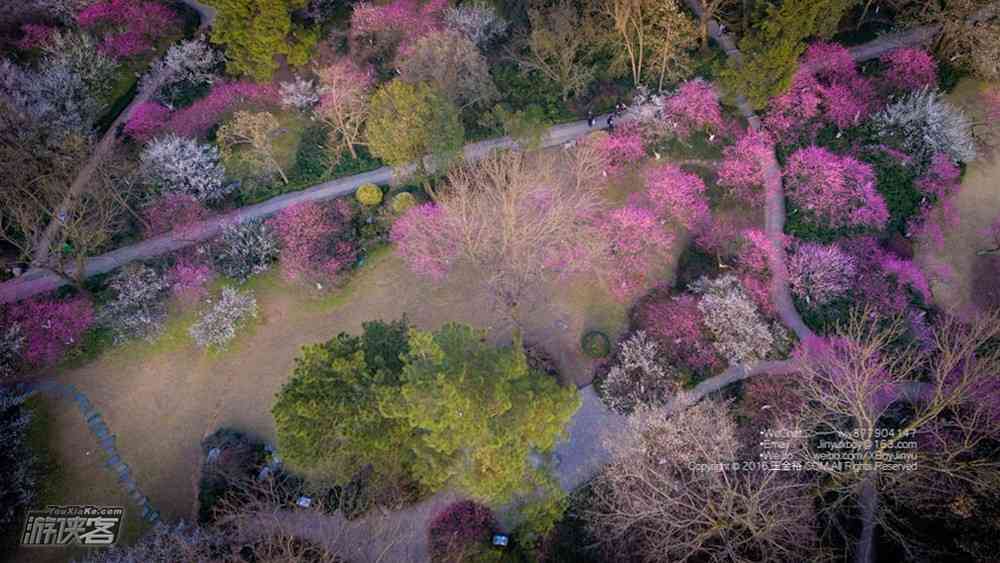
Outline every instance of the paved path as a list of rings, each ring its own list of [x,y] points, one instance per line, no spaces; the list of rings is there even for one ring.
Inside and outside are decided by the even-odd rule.
[[[112,271],[132,261],[150,259],[216,237],[226,224],[271,216],[289,206],[308,201],[322,201],[351,194],[363,183],[387,184],[393,179],[393,170],[386,166],[370,172],[326,182],[304,190],[281,195],[258,204],[245,207],[186,227],[182,236],[172,233],[148,239],[87,260],[85,268],[85,278]],[[47,270],[34,269],[22,276],[0,284],[0,304],[12,302],[57,289],[67,283],[65,279]],[[593,130],[584,120],[552,127],[543,139],[543,146],[548,147],[560,145],[576,139]],[[507,137],[468,144],[463,151],[466,160],[476,160],[497,149],[517,147],[516,142]],[[605,123],[605,116],[599,116],[596,123]]]

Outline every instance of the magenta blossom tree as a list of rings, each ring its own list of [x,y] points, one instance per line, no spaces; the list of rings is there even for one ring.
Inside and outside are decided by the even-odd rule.
[[[794,295],[810,306],[821,306],[847,293],[851,288],[857,274],[857,261],[837,246],[800,242],[794,246],[794,250],[787,259],[788,279],[791,290]]]
[[[855,261],[857,274],[852,293],[871,306],[878,314],[887,316],[912,314],[911,304],[915,295],[926,301],[930,301],[931,293],[929,283],[922,271],[911,261],[897,256],[883,249],[874,237],[866,236],[840,242],[841,249]]]
[[[48,366],[57,363],[69,348],[79,343],[82,335],[92,325],[94,318],[93,308],[90,301],[84,297],[79,296],[62,300],[38,298],[20,302],[10,306],[4,317],[4,326],[13,323],[19,323],[25,339],[22,356],[28,364],[38,367]]]
[[[704,131],[718,133],[724,130],[724,123],[718,93],[712,85],[699,78],[687,82],[680,86],[676,92],[663,102],[663,116],[677,135],[683,139],[698,131]]]
[[[608,268],[611,293],[624,302],[645,287],[658,258],[667,254],[673,246],[674,236],[668,232],[656,214],[650,209],[630,204],[622,208],[609,212],[600,229],[608,242],[607,259],[613,266]]]
[[[182,237],[186,235],[193,225],[208,218],[209,212],[197,199],[190,195],[178,193],[169,193],[159,198],[144,210],[143,215],[146,225],[146,236],[151,237],[161,235],[172,231]]]
[[[129,116],[124,128],[124,133],[128,135],[137,141],[144,143],[150,140],[164,129],[170,116],[170,109],[154,101],[145,101],[135,107]]]
[[[762,164],[766,156],[774,151],[774,141],[766,131],[749,130],[737,138],[736,143],[725,148],[723,152],[723,160],[717,171],[719,185],[730,189],[730,193],[739,201],[754,206],[763,205],[764,172]]]
[[[207,295],[208,291],[207,284],[214,278],[214,273],[211,267],[187,254],[183,254],[177,258],[175,263],[166,273],[166,279],[174,296],[189,303],[199,300]]]
[[[924,88],[932,88],[938,83],[938,71],[937,64],[933,57],[925,50],[913,48],[903,48],[892,51],[881,57],[881,62],[886,66],[881,78],[891,90],[904,92]]]
[[[687,368],[699,373],[709,373],[724,366],[723,362],[712,343],[708,332],[703,322],[702,314],[697,305],[697,298],[689,293],[677,296],[668,296],[664,299],[646,299],[637,305],[634,318],[637,325],[660,344],[660,348],[672,364]]]
[[[355,247],[341,238],[349,224],[350,212],[349,205],[339,200],[333,207],[314,202],[301,203],[284,209],[268,222],[280,240],[281,250],[279,262],[284,276],[290,280],[303,280],[307,278],[332,279],[356,260]]]
[[[41,48],[48,45],[53,35],[57,32],[57,28],[41,24],[33,24],[29,23],[21,25],[21,30],[22,36],[15,44],[19,49],[26,50]]]
[[[624,123],[610,133],[596,132],[577,142],[591,145],[599,161],[604,173],[608,176],[615,176],[621,173],[629,166],[641,160],[646,157],[644,142],[637,125],[630,123]]]
[[[463,554],[466,549],[486,546],[498,525],[492,511],[487,507],[470,500],[455,502],[443,508],[431,521],[428,528],[428,535],[432,561],[459,561],[463,559]]]
[[[102,41],[99,48],[106,53],[117,58],[127,58],[151,51],[156,40],[178,25],[177,16],[172,10],[157,2],[149,2],[133,0],[107,0],[97,2],[82,9],[77,15],[77,22],[83,29],[100,29],[104,31]]]
[[[385,5],[378,5],[367,2],[362,2],[355,5],[351,17],[349,38],[356,51],[363,50],[366,43],[392,57],[398,52],[405,53],[418,39],[443,28],[443,14],[448,5],[447,0],[429,0],[422,3],[415,0],[395,0]]]
[[[239,103],[255,103],[277,105],[279,101],[279,92],[273,84],[258,84],[246,81],[237,82],[221,83],[215,84],[207,96],[194,102],[191,106],[174,112],[166,123],[166,129],[182,137],[198,137],[204,135],[230,111]]]
[[[800,149],[789,157],[784,173],[785,186],[790,200],[801,210],[809,214],[811,219],[823,227],[832,228],[861,227],[882,230],[889,218],[889,212],[884,200],[876,189],[875,174],[870,166],[851,157],[837,155],[824,148],[812,146]]]
[[[672,164],[663,164],[648,169],[645,174],[646,188],[645,192],[632,194],[630,203],[637,205],[646,205],[663,221],[681,227],[693,233],[702,232],[710,222],[710,211],[706,193],[707,189],[702,179],[694,174],[683,171],[680,167]]]

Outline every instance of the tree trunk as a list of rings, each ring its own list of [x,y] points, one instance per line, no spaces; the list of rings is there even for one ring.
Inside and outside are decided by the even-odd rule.
[[[854,562],[859,563],[873,563],[875,559],[875,547],[874,538],[877,525],[877,515],[879,499],[877,491],[871,477],[867,478],[862,486],[859,502],[861,511],[862,529],[856,548]]]

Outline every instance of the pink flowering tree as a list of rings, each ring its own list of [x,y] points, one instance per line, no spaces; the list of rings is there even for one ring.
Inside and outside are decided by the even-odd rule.
[[[712,85],[699,78],[685,83],[671,96],[663,102],[663,116],[673,130],[680,138],[685,139],[695,132],[702,131],[712,133],[718,133],[724,131],[724,123],[718,93]]]
[[[155,201],[143,211],[146,237],[152,237],[172,232],[181,237],[185,236],[195,224],[208,218],[209,212],[197,199],[190,195],[178,193],[171,193],[163,196]]]
[[[348,204],[339,201],[332,207],[314,202],[305,202],[284,209],[268,222],[278,238],[281,248],[279,263],[286,278],[295,281],[309,278],[330,279],[351,266],[356,259],[356,252],[352,244],[345,240],[343,236],[349,225],[350,211]]]
[[[361,68],[349,59],[344,58],[318,70],[320,85],[320,100],[315,112],[318,118],[330,127],[333,138],[328,144],[328,150],[338,157],[344,148],[349,152],[352,158],[357,158],[356,145],[362,144],[364,123],[367,118],[374,80],[373,71],[369,68]]]
[[[154,42],[179,24],[176,14],[161,3],[135,0],[104,0],[86,6],[77,15],[77,22],[81,28],[94,30],[103,35],[99,48],[106,53],[117,58],[128,58],[148,52],[154,48]]]
[[[423,3],[416,0],[395,0],[382,6],[363,1],[355,5],[351,17],[349,37],[352,53],[360,54],[364,59],[379,59],[391,62],[399,52],[404,52],[420,38],[443,28],[443,14],[448,5],[447,0],[429,0]]]
[[[762,162],[774,149],[774,143],[770,135],[765,131],[748,130],[737,139],[736,143],[725,148],[723,152],[723,160],[718,169],[717,174],[719,185],[730,190],[731,195],[740,202],[758,207],[763,204],[764,172]]]
[[[91,302],[83,296],[60,300],[39,298],[20,302],[10,306],[3,318],[5,327],[17,322],[25,339],[22,350],[22,357],[28,364],[38,367],[49,366],[58,362],[69,348],[79,343],[83,333],[93,324],[94,314]]]
[[[707,189],[701,178],[694,174],[683,171],[680,167],[672,164],[663,164],[648,169],[645,174],[646,192],[634,194],[630,198],[633,205],[645,205],[655,213],[662,222],[683,228],[692,233],[698,233],[705,229],[710,222],[710,211],[706,193]]]
[[[803,213],[807,215],[806,220],[814,223],[818,226],[831,229],[854,228],[883,229],[890,217],[885,201],[876,189],[875,174],[870,166],[851,157],[837,155],[824,148],[812,146],[798,150],[789,157],[784,173],[785,186],[789,199]]]
[[[646,154],[643,139],[638,126],[626,122],[609,134],[602,131],[593,133],[577,143],[589,145],[583,149],[591,149],[597,158],[606,176],[615,176],[621,173],[629,166],[645,158]]]
[[[428,528],[428,536],[432,561],[453,562],[462,561],[487,547],[493,532],[498,529],[498,524],[491,510],[487,507],[470,500],[455,502],[445,507],[433,517]]]
[[[204,135],[239,103],[256,103],[268,105],[278,105],[279,95],[277,88],[270,84],[258,84],[246,81],[237,82],[221,83],[215,84],[207,96],[196,101],[190,106],[174,112],[166,123],[165,129],[183,137],[198,137]]]
[[[53,35],[57,32],[57,28],[41,24],[33,24],[30,23],[21,25],[21,30],[22,36],[15,44],[19,49],[26,50],[41,48],[47,46],[50,42]]]
[[[883,249],[874,237],[867,236],[843,241],[839,246],[855,262],[857,271],[852,293],[869,305],[880,315],[886,316],[910,314],[914,296],[930,303],[931,291],[927,278],[917,265],[910,260],[902,258]]]
[[[133,108],[125,124],[124,133],[128,135],[137,141],[144,143],[150,140],[165,128],[171,113],[168,108],[154,101],[145,101]]]
[[[803,242],[794,246],[794,250],[787,259],[788,280],[792,293],[808,306],[813,307],[822,306],[846,294],[851,289],[858,271],[856,259],[846,253],[836,245],[825,245]]]
[[[725,366],[712,343],[710,336],[703,322],[702,314],[697,305],[697,298],[690,294],[658,297],[657,290],[648,298],[644,298],[635,308],[633,318],[637,326],[657,341],[663,353],[671,364],[688,369],[699,374],[706,375]]]
[[[938,73],[937,64],[933,57],[925,50],[913,48],[903,48],[892,51],[881,57],[881,62],[886,66],[881,79],[891,91],[904,92],[926,88],[932,88],[938,83]]]
[[[958,225],[960,219],[958,209],[954,202],[954,198],[960,187],[961,170],[947,153],[936,153],[932,159],[927,171],[915,181],[916,188],[925,195],[918,211],[908,222],[906,226],[907,233],[938,249],[944,248],[944,229]]]
[[[393,223],[390,240],[396,245],[396,251],[407,263],[412,271],[438,281],[443,280],[449,272],[458,254],[458,247],[449,227],[448,218],[444,209],[433,203],[427,203],[411,208]]]
[[[664,256],[673,248],[674,236],[667,231],[655,212],[647,208],[629,204],[622,208],[616,209],[608,213],[601,226],[601,231],[608,244],[607,252],[609,284],[611,292],[616,298],[625,301],[634,296],[647,285],[649,277],[653,274],[658,259]]]
[[[210,266],[188,255],[182,255],[176,259],[176,263],[166,271],[166,279],[174,296],[186,302],[191,303],[199,300],[207,295],[208,291],[207,285],[214,277],[214,272]]]

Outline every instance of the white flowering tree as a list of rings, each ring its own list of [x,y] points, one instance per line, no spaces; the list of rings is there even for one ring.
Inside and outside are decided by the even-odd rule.
[[[218,201],[231,191],[232,185],[227,186],[224,181],[225,171],[221,163],[218,149],[211,145],[201,144],[192,139],[171,135],[152,140],[143,150],[140,157],[140,170],[143,177],[147,182],[156,186],[164,193],[179,193],[191,196],[203,202]]]
[[[702,278],[691,285],[691,290],[702,295],[697,305],[703,316],[704,322],[714,339],[714,344],[719,353],[732,364],[749,364],[761,360],[786,347],[788,339],[787,331],[779,325],[769,325],[761,315],[756,305],[743,289],[735,276],[727,275],[714,279]]]
[[[494,7],[484,2],[475,2],[446,9],[443,18],[446,27],[461,34],[482,49],[486,47],[505,33],[508,27],[508,22],[498,15]]]
[[[213,256],[216,270],[223,275],[241,282],[265,271],[278,260],[280,249],[279,242],[266,222],[259,220],[251,220],[246,222],[229,224],[224,229],[222,235],[213,246]]]
[[[296,109],[302,111],[307,111],[313,108],[320,100],[320,95],[314,81],[306,79],[300,76],[296,76],[294,80],[280,83],[279,90],[281,103],[283,107]]]
[[[220,297],[214,301],[201,317],[188,331],[199,347],[225,348],[235,337],[238,329],[250,320],[257,317],[258,311],[255,295],[252,291],[240,291],[231,287],[227,287],[222,290]]]
[[[167,313],[165,303],[167,297],[168,285],[162,274],[152,268],[142,264],[128,266],[115,275],[109,285],[114,297],[98,311],[98,322],[112,330],[116,342],[123,342],[131,338],[140,337],[150,339],[158,334]]]
[[[205,42],[200,40],[186,40],[171,46],[162,59],[157,62],[143,79],[142,87],[149,87],[155,78],[163,81],[158,89],[157,97],[168,104],[172,103],[184,88],[214,83],[216,73],[222,62],[222,58],[218,52]]]
[[[972,131],[972,122],[963,111],[944,100],[938,92],[926,88],[909,94],[875,115],[873,121],[880,135],[896,141],[906,148],[909,153],[919,155],[928,161],[937,153],[946,153],[956,161],[967,162],[974,160],[977,155],[977,147]]]
[[[664,405],[674,396],[679,384],[679,374],[664,362],[656,341],[648,337],[641,329],[619,344],[614,363],[603,381],[603,396],[606,403],[612,408],[620,412],[627,413],[644,406]]]

